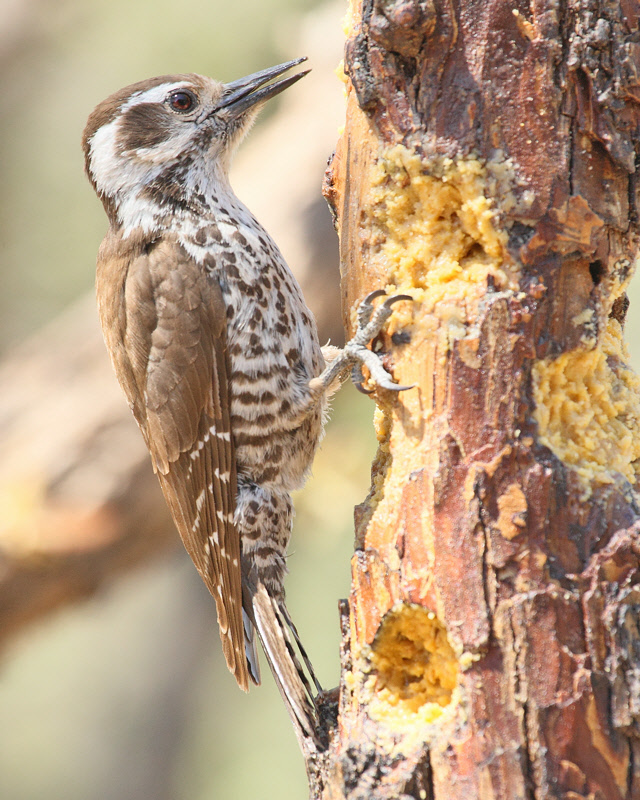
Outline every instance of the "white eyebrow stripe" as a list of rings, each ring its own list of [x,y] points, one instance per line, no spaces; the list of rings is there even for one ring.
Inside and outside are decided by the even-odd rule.
[[[164,83],[141,92],[137,92],[129,98],[129,99],[122,107],[123,111],[138,105],[146,103],[159,103],[164,101],[167,95],[171,90],[188,87],[191,84],[186,80],[175,82]]]

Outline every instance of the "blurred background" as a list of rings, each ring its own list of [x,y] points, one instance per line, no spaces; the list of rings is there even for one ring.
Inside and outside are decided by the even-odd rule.
[[[83,175],[80,139],[86,117],[96,104],[121,86],[159,73],[196,71],[227,81],[300,55],[309,55],[313,73],[269,106],[237,157],[231,177],[237,192],[274,236],[298,276],[326,339],[342,343],[337,243],[320,190],[323,173],[344,117],[343,91],[334,71],[342,55],[343,3],[319,3],[312,0],[242,0],[236,3],[156,0],[84,1],[4,0],[0,9],[0,107],[2,184],[0,325],[1,373],[0,540],[17,558],[0,559],[0,573],[9,591],[0,597],[0,633],[21,630],[5,644],[0,670],[0,798],[11,800],[199,800],[214,798],[305,798],[304,767],[288,720],[267,670],[263,686],[243,696],[223,664],[213,604],[167,522],[145,451],[107,365],[91,296],[96,250],[107,226],[103,211]],[[295,498],[297,513],[287,587],[290,608],[324,685],[333,687],[339,678],[337,601],[348,594],[354,506],[366,496],[375,441],[370,424],[373,404],[348,386],[340,394],[309,485]],[[626,333],[638,370],[640,323],[633,312],[640,302],[636,283]],[[119,525],[140,533],[139,542],[127,550],[114,532]],[[73,549],[77,568],[61,582],[58,570]]]
[[[0,668],[0,798],[6,800],[201,800],[213,798],[303,798],[307,793],[303,764],[288,718],[265,666],[263,686],[244,696],[227,671],[221,653],[214,605],[173,532],[170,543],[158,535],[160,555],[119,557],[99,573],[90,550],[111,535],[102,523],[106,509],[117,515],[130,499],[121,483],[132,483],[162,507],[159,497],[139,475],[148,460],[109,367],[97,327],[93,296],[95,256],[107,226],[104,212],[84,176],[80,140],[86,117],[96,104],[121,86],[157,74],[194,71],[227,81],[304,54],[313,73],[268,106],[238,154],[231,177],[236,191],[279,242],[320,322],[322,339],[342,343],[337,242],[321,190],[322,177],[344,117],[343,87],[334,72],[342,56],[344,4],[296,0],[243,0],[237,3],[151,0],[98,2],[71,0],[4,0],[0,7],[0,91],[9,101],[0,108],[2,174],[0,344],[5,357],[0,404],[0,439],[5,453],[0,470],[0,542],[30,549],[18,567],[0,558],[0,571],[15,590],[0,596],[0,630],[21,629],[6,643]],[[306,490],[295,498],[297,514],[287,590],[291,610],[323,683],[330,688],[339,681],[337,600],[348,595],[350,555],[353,549],[353,506],[366,496],[375,441],[371,428],[373,403],[347,386],[336,401],[332,424]],[[77,547],[81,537],[89,543],[76,572],[90,576],[68,596],[58,596],[56,555]],[[166,521],[141,512],[142,526],[151,538]],[[29,626],[14,606],[36,602]],[[64,575],[59,583],[83,579]]]

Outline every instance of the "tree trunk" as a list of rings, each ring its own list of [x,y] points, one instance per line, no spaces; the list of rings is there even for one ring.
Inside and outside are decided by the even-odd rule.
[[[347,123],[328,175],[326,194],[338,218],[345,307],[352,315],[360,299],[374,287],[414,296],[414,304],[398,304],[386,334],[375,343],[398,382],[417,386],[398,395],[378,391],[376,423],[380,443],[370,496],[356,512],[356,541],[337,729],[321,770],[324,798],[519,799],[640,798],[640,628],[640,514],[636,483],[640,473],[640,383],[628,366],[621,333],[638,232],[636,171],[640,90],[639,5],[631,0],[513,3],[502,0],[351,0],[345,63],[348,97]]]

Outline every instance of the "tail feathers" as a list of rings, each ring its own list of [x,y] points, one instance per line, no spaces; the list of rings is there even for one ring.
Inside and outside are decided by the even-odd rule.
[[[286,623],[285,633],[289,641],[292,634],[295,643],[301,655],[307,670],[314,684],[317,693],[320,694],[324,691],[316,675],[312,664],[299,636],[297,629],[293,621],[283,600],[278,603],[279,612]],[[310,697],[313,698],[306,676],[301,667],[301,676],[308,690]],[[291,655],[297,665],[295,651],[290,643]]]
[[[259,584],[251,596],[253,619],[267,659],[277,685],[294,724],[301,734],[314,740],[317,740],[317,714],[311,689],[303,669],[295,656],[295,652],[288,638],[288,613],[284,616],[279,603],[271,598],[263,584]]]
[[[258,657],[255,642],[255,628],[248,614],[243,607],[242,611],[244,632],[245,652],[249,675],[254,684],[260,685],[260,671]]]

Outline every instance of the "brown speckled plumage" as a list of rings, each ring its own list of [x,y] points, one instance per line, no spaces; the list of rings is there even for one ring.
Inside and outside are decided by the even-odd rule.
[[[290,492],[303,486],[321,434],[327,392],[354,363],[365,362],[379,385],[397,389],[365,345],[391,311],[385,310],[367,327],[373,308],[370,304],[362,314],[363,329],[344,351],[320,350],[314,322],[296,282],[271,238],[234,194],[227,178],[231,153],[250,124],[259,103],[301,78],[300,74],[266,86],[298,61],[225,85],[198,75],[162,76],[124,88],[99,105],[89,118],[83,140],[87,173],[109,216],[110,227],[98,255],[97,288],[101,324],[114,368],[148,446],[155,469],[182,540],[215,600],[226,663],[243,689],[260,680],[253,636],[256,627],[270,666],[298,729],[306,736],[315,736],[316,719],[310,687],[293,651],[292,642],[300,643],[284,603],[285,558],[293,521]]]

